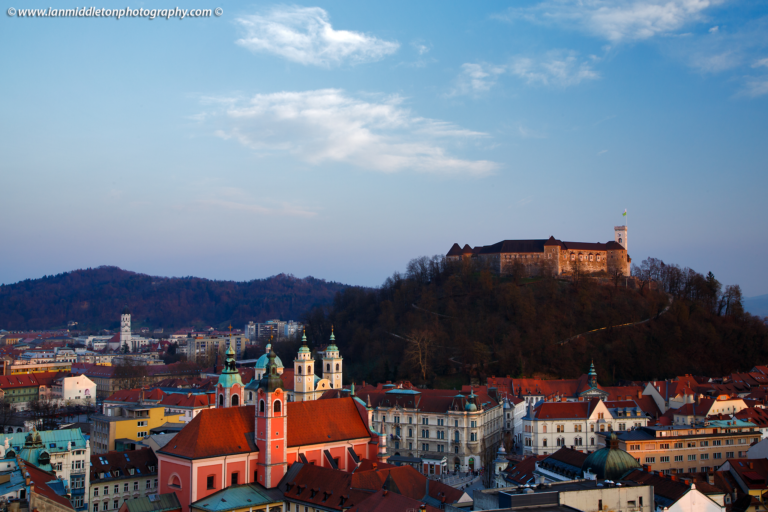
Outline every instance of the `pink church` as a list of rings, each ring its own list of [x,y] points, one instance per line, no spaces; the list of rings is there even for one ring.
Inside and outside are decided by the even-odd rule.
[[[271,351],[265,375],[258,384],[255,405],[243,405],[244,386],[235,366],[234,353],[231,347],[227,351],[227,361],[217,386],[217,408],[202,411],[158,453],[160,493],[176,492],[184,511],[188,511],[191,504],[232,485],[255,483],[267,490],[275,488],[286,473],[289,466],[297,461],[316,466],[352,472],[362,459],[386,461],[386,438],[370,428],[371,412],[361,400],[355,397],[301,402],[287,402],[275,361],[275,354]]]

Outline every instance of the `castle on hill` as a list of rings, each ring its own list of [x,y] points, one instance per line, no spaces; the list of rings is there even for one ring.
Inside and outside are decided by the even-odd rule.
[[[446,256],[448,261],[460,261],[464,259],[475,259],[488,265],[499,274],[513,273],[521,265],[528,275],[538,275],[545,269],[550,269],[554,275],[568,275],[578,269],[586,273],[613,273],[616,269],[626,276],[630,275],[631,260],[627,251],[627,225],[614,227],[615,239],[606,243],[566,242],[556,239],[552,236],[548,239],[514,240],[505,240],[492,245],[471,247],[467,244],[462,248],[458,243],[454,243]]]

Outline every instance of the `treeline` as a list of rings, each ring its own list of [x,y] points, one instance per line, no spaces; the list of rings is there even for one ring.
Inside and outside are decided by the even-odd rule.
[[[211,326],[224,329],[229,324],[241,329],[249,321],[263,321],[274,318],[297,319],[310,308],[332,301],[335,294],[345,288],[343,284],[312,278],[298,278],[285,274],[244,282],[220,281],[191,277],[175,278],[155,277],[123,270],[116,267],[103,267],[81,270],[0,286],[0,328],[8,330],[47,329],[66,326],[68,321],[78,321],[77,329],[119,329],[120,313],[127,304],[131,310],[133,327],[170,328]]]
[[[575,279],[561,279],[549,273],[533,278],[522,275],[500,276],[472,261],[450,264],[442,256],[412,260],[403,276],[397,272],[376,291],[350,287],[338,293],[331,305],[313,309],[305,318],[312,343],[326,343],[333,323],[337,342],[345,361],[345,380],[373,382],[398,379],[434,385],[457,385],[492,375],[539,376],[574,378],[586,372],[593,359],[600,375],[600,382],[606,385],[622,381],[671,377],[686,373],[718,376],[768,362],[768,327],[742,310],[739,287],[727,287],[725,292],[712,274],[704,275],[650,258],[634,269],[637,279],[591,278],[582,274]],[[648,320],[637,326],[608,329],[562,344],[563,340],[594,329]]]

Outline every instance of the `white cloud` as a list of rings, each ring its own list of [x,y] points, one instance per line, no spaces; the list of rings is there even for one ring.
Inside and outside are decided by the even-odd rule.
[[[752,65],[753,68],[764,67],[768,67],[768,58],[764,58],[759,60]]]
[[[579,59],[576,52],[556,50],[536,58],[519,56],[512,58],[509,64],[501,65],[485,63],[466,63],[462,65],[462,70],[456,80],[455,85],[450,95],[479,95],[488,91],[497,83],[499,77],[503,75],[510,75],[521,79],[530,85],[538,85],[558,87],[567,87],[577,85],[584,81],[599,79],[599,74],[592,68],[592,62]],[[591,61],[598,60],[592,57]]]
[[[709,29],[709,33],[715,34],[716,33],[719,31],[719,26],[714,26]]]
[[[467,95],[465,94],[477,95],[486,92],[496,84],[497,77],[507,71],[506,66],[495,65],[484,63],[466,63],[462,65],[462,70],[456,80],[455,86],[450,95]]]
[[[413,41],[411,44],[419,55],[423,55],[427,53],[431,50],[431,45],[427,45],[422,41]]]
[[[605,149],[600,151],[597,153],[597,156],[599,156],[608,152],[608,151],[609,150]]]
[[[275,54],[292,61],[307,65],[326,67],[337,66],[346,63],[355,64],[376,61],[394,53],[399,49],[399,43],[380,39],[358,32],[343,30],[336,30],[330,25],[328,12],[318,7],[281,6],[273,9],[265,15],[250,15],[241,17],[236,20],[245,31],[245,36],[236,42],[254,52],[263,52]]]
[[[443,174],[487,175],[499,167],[492,161],[463,159],[450,154],[445,147],[459,148],[466,143],[488,138],[487,134],[464,129],[451,123],[414,116],[409,109],[402,106],[402,99],[396,96],[374,100],[363,100],[352,97],[337,88],[302,92],[284,92],[269,94],[259,94],[246,101],[232,100],[218,103],[229,106],[215,119],[223,120],[225,126],[215,132],[222,138],[235,140],[257,151],[268,153],[289,153],[310,164],[341,162],[365,169],[387,172],[410,170]]]
[[[576,27],[587,32],[615,43],[627,41],[648,39],[654,36],[674,32],[691,23],[705,20],[705,10],[722,3],[726,0],[545,0],[531,7],[512,8],[497,17],[511,21],[519,19],[542,24],[553,24],[568,27]]]

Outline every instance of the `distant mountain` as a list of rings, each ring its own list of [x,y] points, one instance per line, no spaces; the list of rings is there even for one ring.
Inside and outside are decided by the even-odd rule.
[[[178,328],[186,326],[209,326],[223,328],[231,323],[237,329],[249,321],[262,321],[275,318],[297,320],[308,310],[331,302],[337,293],[348,286],[311,277],[299,278],[285,274],[245,282],[219,281],[193,277],[173,278],[148,276],[111,266],[102,266],[0,286],[0,327],[7,330],[48,329],[65,326],[70,319],[78,322],[78,329],[119,329],[120,313],[126,305],[131,309],[133,327],[145,326],[149,327]]]
[[[762,295],[743,299],[743,305],[746,311],[754,315],[759,316],[768,316],[768,294]]]

